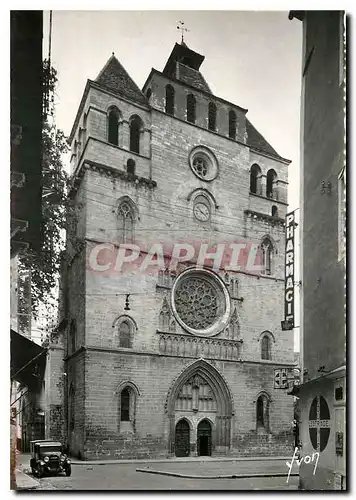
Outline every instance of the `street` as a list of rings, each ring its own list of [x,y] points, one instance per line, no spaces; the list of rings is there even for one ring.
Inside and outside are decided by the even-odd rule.
[[[85,464],[73,464],[71,477],[60,476],[56,477],[48,477],[41,479],[38,489],[45,490],[49,489],[66,490],[296,490],[298,486],[298,477],[292,475],[287,483],[287,477],[255,477],[228,479],[185,478],[139,472],[137,469],[150,469],[155,471],[170,472],[186,475],[207,476],[242,474],[264,474],[289,473],[284,460],[262,460],[252,460],[237,461],[203,461],[181,462],[177,460],[164,462],[153,462],[125,464],[121,463],[101,465]],[[293,473],[298,472],[297,468],[293,468]]]

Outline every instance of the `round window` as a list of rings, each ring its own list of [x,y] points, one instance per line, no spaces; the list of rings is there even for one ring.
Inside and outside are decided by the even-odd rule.
[[[228,293],[224,284],[220,277],[210,270],[193,268],[185,270],[176,280],[172,291],[172,309],[177,320],[184,329],[195,335],[208,336],[217,334],[227,325],[230,313],[230,305]]]
[[[207,148],[202,146],[198,146],[191,151],[189,159],[189,163],[192,170],[195,175],[199,178],[206,181],[211,181],[217,177],[218,171],[218,164],[215,155]]]

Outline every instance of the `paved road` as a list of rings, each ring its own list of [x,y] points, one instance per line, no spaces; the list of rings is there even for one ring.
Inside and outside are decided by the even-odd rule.
[[[195,463],[163,463],[129,464],[91,465],[73,465],[72,476],[68,478],[64,476],[46,478],[40,480],[41,485],[39,489],[80,490],[276,490],[297,489],[298,477],[290,477],[288,484],[286,482],[286,477],[243,478],[237,479],[190,479],[137,472],[135,469],[149,467],[155,470],[168,471],[185,474],[204,475],[227,474],[261,473],[288,472],[285,462],[278,461],[260,461],[227,462]]]

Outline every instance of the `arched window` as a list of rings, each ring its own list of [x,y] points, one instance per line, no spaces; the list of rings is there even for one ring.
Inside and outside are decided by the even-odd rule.
[[[257,416],[257,426],[264,426],[264,416],[263,399],[261,395],[257,400],[256,410]]]
[[[132,348],[133,344],[134,335],[137,330],[137,326],[135,321],[128,315],[124,314],[115,319],[113,323],[114,339],[114,346],[122,348]]]
[[[208,114],[208,126],[209,130],[211,130],[215,131],[216,129],[216,121],[217,109],[215,104],[211,102],[209,103]]]
[[[230,110],[229,113],[229,138],[235,139],[236,137],[236,113],[232,110]]]
[[[131,118],[130,123],[130,151],[140,154],[140,138],[141,132],[143,125],[142,120],[136,115]]]
[[[274,205],[272,206],[271,215],[277,217],[278,215],[278,209],[276,205]]]
[[[127,321],[122,321],[119,325],[119,347],[130,348],[132,348],[132,343],[131,326],[129,322]]]
[[[266,196],[269,198],[275,198],[276,200],[275,184],[277,177],[277,176],[276,172],[272,169],[270,169],[267,173],[267,177]]]
[[[127,162],[127,167],[126,169],[128,174],[134,175],[135,173],[135,161],[132,159],[128,159]]]
[[[108,142],[114,145],[118,145],[118,138],[119,116],[119,112],[117,108],[112,106],[109,110],[108,117]]]
[[[187,107],[186,105],[187,111],[187,121],[193,123],[195,123],[196,119],[196,100],[193,94],[189,94],[187,97]]]
[[[165,89],[166,93],[165,106],[165,111],[167,114],[174,115],[174,103],[175,93],[174,89],[171,85],[167,85]]]
[[[118,238],[120,243],[128,243],[133,241],[134,237],[134,226],[136,215],[134,205],[128,197],[126,197],[119,203],[117,212],[118,222]]]
[[[128,381],[122,383],[119,388],[118,393],[119,398],[118,401],[119,410],[118,414],[119,426],[119,432],[127,432],[134,433],[135,431],[136,409],[137,399],[139,395],[139,391],[134,383]]]
[[[260,167],[256,164],[253,164],[250,170],[250,192],[256,194],[261,194],[261,171]]]
[[[121,393],[121,422],[129,422],[130,420],[130,390],[127,386],[127,388],[123,389]]]
[[[256,424],[257,430],[263,429],[269,433],[269,413],[270,399],[267,394],[262,394],[257,398],[256,405]]]
[[[269,238],[265,238],[262,243],[261,246],[262,269],[262,274],[271,275],[272,273],[273,247],[272,243]]]
[[[152,94],[152,89],[150,88],[148,88],[146,92],[146,96],[148,100],[149,100]]]
[[[271,360],[271,341],[268,335],[264,335],[261,340],[261,359],[266,360]]]

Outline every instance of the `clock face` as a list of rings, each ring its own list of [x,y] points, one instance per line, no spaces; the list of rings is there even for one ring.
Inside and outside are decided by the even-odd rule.
[[[194,207],[194,215],[196,218],[197,219],[201,221],[205,221],[209,220],[210,216],[210,210],[208,206],[203,203],[197,203]]]

